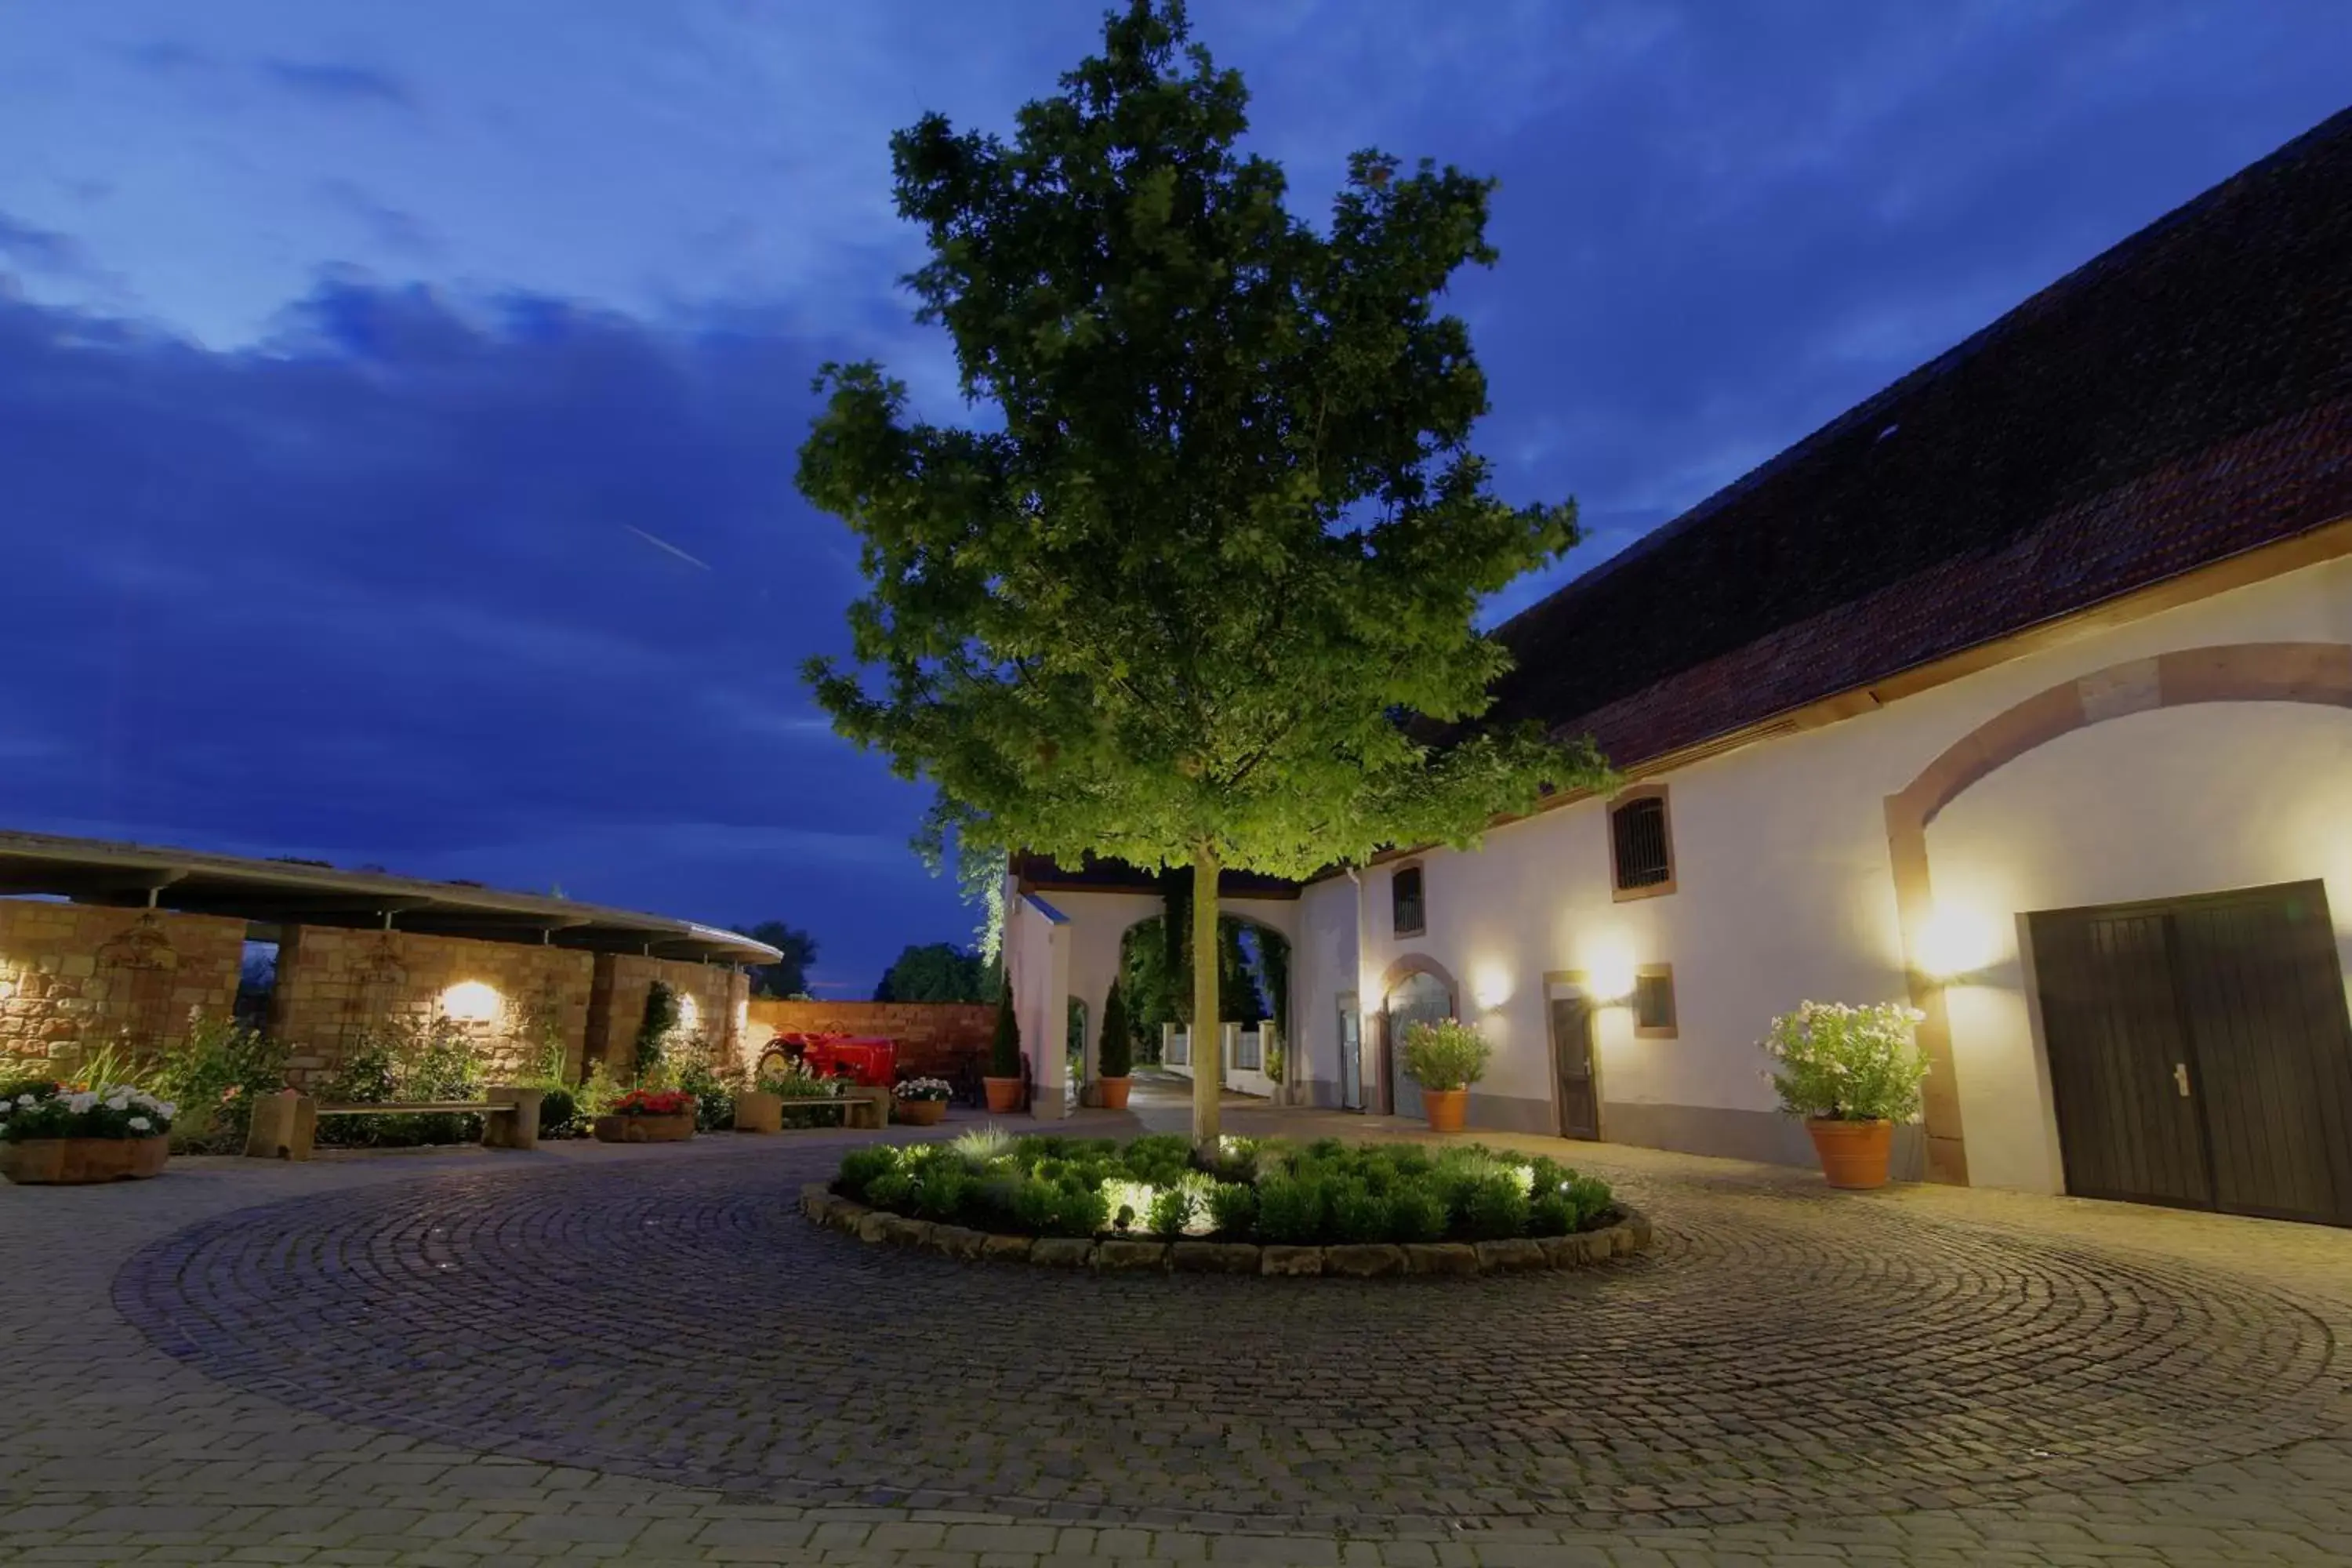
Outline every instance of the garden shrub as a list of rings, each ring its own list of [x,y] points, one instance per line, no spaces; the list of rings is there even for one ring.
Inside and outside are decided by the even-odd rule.
[[[1254,1231],[1258,1209],[1258,1194],[1251,1185],[1220,1182],[1211,1189],[1208,1201],[1211,1216],[1216,1234],[1230,1238],[1245,1238]]]
[[[1473,1181],[1463,1206],[1461,1228],[1467,1239],[1480,1241],[1509,1239],[1523,1233],[1528,1222],[1528,1202],[1516,1182],[1506,1176],[1486,1176]]]
[[[1157,1236],[1173,1237],[1182,1234],[1193,1217],[1196,1201],[1193,1194],[1184,1186],[1163,1187],[1155,1194],[1149,1206],[1146,1222],[1150,1233]]]
[[[1213,1233],[1226,1239],[1291,1245],[1500,1239],[1564,1234],[1606,1223],[1616,1213],[1608,1185],[1546,1160],[1522,1160],[1474,1146],[1451,1147],[1433,1158],[1417,1147],[1319,1141],[1302,1149],[1269,1141],[1234,1140],[1195,1160],[1182,1138],[1164,1135],[1129,1141],[1013,1135],[991,1128],[947,1142],[864,1145],[846,1153],[835,1189],[884,1209],[986,1230],[1060,1237],[1124,1234],[1172,1237]],[[1255,1181],[1226,1179],[1246,1169]]]
[[[1334,1180],[1328,1189],[1328,1227],[1334,1239],[1343,1243],[1374,1243],[1388,1240],[1390,1226],[1390,1207],[1384,1197],[1372,1190],[1364,1177]]]
[[[1320,1240],[1324,1221],[1324,1194],[1320,1181],[1314,1177],[1283,1176],[1262,1183],[1258,1190],[1257,1240],[1274,1244],[1307,1245]]]
[[[480,1100],[483,1090],[483,1067],[463,1026],[445,1016],[403,1020],[366,1033],[350,1048],[341,1066],[313,1089],[320,1100],[371,1103]],[[472,1142],[479,1138],[481,1117],[471,1113],[395,1113],[321,1118],[315,1141],[326,1145],[399,1147]]]
[[[1446,1203],[1433,1183],[1424,1176],[1402,1176],[1388,1199],[1389,1239],[1402,1243],[1433,1243],[1444,1239],[1449,1218]]]
[[[734,1124],[736,1085],[716,1073],[705,1059],[692,1060],[678,1075],[677,1089],[696,1098],[698,1131],[713,1131],[730,1130]]]
[[[232,1153],[243,1151],[254,1098],[285,1088],[288,1045],[228,1019],[198,1015],[192,1018],[186,1037],[165,1047],[144,1077],[159,1096],[175,1102],[181,1110],[171,1131],[171,1149],[179,1153]]]

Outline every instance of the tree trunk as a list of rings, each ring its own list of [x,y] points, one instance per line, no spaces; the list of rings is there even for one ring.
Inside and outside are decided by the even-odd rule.
[[[1196,850],[1192,868],[1194,882],[1192,915],[1192,1063],[1193,1073],[1193,1142],[1197,1148],[1207,1148],[1219,1139],[1223,1062],[1220,1011],[1217,882],[1220,865],[1213,848],[1204,844]]]

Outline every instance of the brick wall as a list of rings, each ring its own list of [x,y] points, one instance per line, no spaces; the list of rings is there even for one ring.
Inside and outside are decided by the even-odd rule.
[[[687,1040],[698,1037],[709,1065],[724,1069],[740,1066],[742,1006],[748,996],[748,978],[736,967],[627,954],[597,954],[587,1025],[587,1061],[603,1064],[625,1083],[634,1075],[635,1046],[653,983],[657,979],[679,995],[682,1006],[677,1038],[670,1047],[674,1058],[688,1048]]]
[[[62,1070],[85,1048],[113,1045],[141,1052],[184,1040],[192,1009],[226,1019],[234,1010],[247,922],[237,919],[91,907],[29,900],[0,899],[0,1072]]]
[[[898,1043],[898,1059],[902,1075],[951,1077],[963,1062],[984,1063],[992,1035],[997,1008],[988,1004],[867,1003],[754,999],[749,1005],[750,1018],[759,1040],[777,1032],[829,1032],[888,1037]]]
[[[537,1069],[541,1049],[534,1026],[539,1019],[551,1023],[566,1047],[568,1071],[578,1074],[586,1037],[595,954],[542,945],[484,942],[407,932],[288,926],[281,941],[268,1027],[290,1046],[289,1078],[299,1084],[332,1070],[362,1036],[404,1019],[424,1023],[441,1011],[463,1012],[467,1002],[488,1001],[490,1016],[460,1020],[488,1065],[491,1079]],[[494,996],[450,995],[451,988],[471,984],[488,987]]]

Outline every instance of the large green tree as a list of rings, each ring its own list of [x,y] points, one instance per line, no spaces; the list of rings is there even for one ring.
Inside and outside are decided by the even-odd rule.
[[[779,950],[781,956],[774,963],[751,965],[748,969],[751,995],[767,998],[788,998],[805,994],[807,987],[807,971],[817,956],[817,942],[811,933],[781,921],[769,921],[747,928],[738,927],[736,931]]]
[[[1488,401],[1465,325],[1433,304],[1459,268],[1496,259],[1485,237],[1491,181],[1360,152],[1321,230],[1288,213],[1281,168],[1236,148],[1247,126],[1244,83],[1190,41],[1181,4],[1135,0],[1106,20],[1105,46],[1020,113],[1010,142],[928,116],[892,140],[898,210],[926,231],[931,260],[906,280],[953,342],[965,398],[997,416],[967,427],[915,418],[904,385],[870,363],[826,365],[818,383],[830,398],[800,455],[801,490],[856,531],[871,590],[850,612],[856,668],[813,659],[808,675],[838,730],[939,789],[943,825],[976,845],[1192,868],[1193,1017],[1217,1018],[1217,873],[1226,867],[1298,876],[1402,842],[1470,843],[1496,814],[1530,808],[1543,788],[1591,784],[1604,773],[1591,748],[1476,723],[1507,656],[1473,626],[1480,600],[1575,541],[1573,504],[1505,504],[1469,438]],[[1196,1077],[1195,1138],[1216,1136],[1218,1085],[1213,1071]]]
[[[995,1001],[996,977],[992,967],[977,952],[945,942],[907,945],[887,971],[873,994],[876,1002],[924,1003],[976,1003]]]

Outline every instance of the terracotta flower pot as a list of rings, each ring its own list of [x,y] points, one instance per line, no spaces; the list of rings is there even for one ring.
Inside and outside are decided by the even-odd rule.
[[[162,1173],[168,1156],[168,1140],[163,1136],[106,1140],[102,1138],[28,1140],[9,1144],[10,1156],[0,1169],[10,1182],[25,1184],[80,1184],[152,1177]]]
[[[907,1100],[894,1098],[894,1110],[898,1120],[906,1124],[922,1126],[937,1125],[944,1121],[948,1103],[940,1100]]]
[[[1464,1130],[1466,1111],[1467,1090],[1466,1087],[1454,1089],[1422,1089],[1425,1120],[1431,1131],[1438,1132],[1458,1132]]]
[[[1829,1185],[1840,1189],[1873,1189],[1885,1185],[1889,1178],[1893,1125],[1891,1120],[1854,1121],[1808,1119],[1806,1124]]]
[[[1013,1112],[1022,1110],[1024,1079],[1017,1078],[998,1078],[991,1076],[983,1078],[988,1108],[992,1112]]]
[[[1100,1078],[1096,1080],[1102,1107],[1108,1110],[1125,1110],[1129,1103],[1132,1078],[1122,1076],[1115,1078]]]
[[[689,1111],[676,1115],[628,1115],[614,1114],[596,1117],[593,1126],[593,1136],[598,1142],[628,1143],[686,1141],[695,1135],[695,1114]]]

